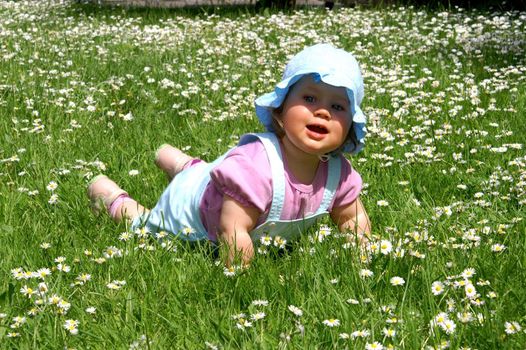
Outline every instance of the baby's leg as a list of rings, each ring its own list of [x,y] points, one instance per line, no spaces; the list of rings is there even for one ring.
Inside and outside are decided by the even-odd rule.
[[[120,222],[124,220],[131,222],[136,218],[148,212],[149,211],[132,198],[127,195],[129,194],[122,194],[112,203],[108,209],[110,215],[116,222]]]
[[[128,220],[130,221],[143,214],[148,211],[143,206],[133,199],[113,181],[104,175],[99,175],[92,180],[88,187],[88,196],[91,201],[93,211],[99,213],[105,209],[116,222],[124,220]]]
[[[167,144],[164,144],[158,148],[155,155],[155,163],[159,168],[165,172],[170,180],[174,177],[185,168],[185,167],[190,161],[194,160],[194,158],[186,154],[177,148]]]

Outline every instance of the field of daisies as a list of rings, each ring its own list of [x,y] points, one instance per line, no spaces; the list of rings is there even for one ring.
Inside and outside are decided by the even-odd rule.
[[[183,11],[124,10],[89,6],[67,1],[0,1],[0,349],[239,349],[525,349],[526,345],[526,161],[524,145],[526,105],[526,13],[461,9],[430,11],[404,7],[339,9],[331,12],[318,8],[256,14],[249,10]],[[264,240],[250,268],[225,267],[209,245],[189,246],[115,224],[106,216],[93,216],[85,193],[88,180],[99,173],[108,174],[145,205],[152,207],[167,183],[165,177],[153,164],[153,151],[164,142],[210,161],[234,145],[243,133],[263,131],[252,110],[254,97],[273,89],[288,58],[306,45],[326,41],[353,52],[363,68],[366,91],[363,107],[370,124],[365,151],[350,160],[365,180],[362,198],[373,223],[373,237],[366,251],[352,245],[335,228],[323,222],[296,242]]]

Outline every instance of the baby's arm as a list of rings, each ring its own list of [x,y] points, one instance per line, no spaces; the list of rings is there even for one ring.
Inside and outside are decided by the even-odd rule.
[[[254,247],[249,232],[254,228],[261,213],[257,208],[243,206],[237,201],[228,195],[224,195],[220,218],[220,233],[219,238],[222,243],[226,243],[228,250],[228,255],[226,264],[230,265],[235,262],[237,254],[240,254],[243,264],[247,266],[254,254]]]
[[[352,232],[356,234],[358,239],[361,244],[366,244],[371,232],[371,224],[366,211],[359,197],[353,203],[333,209],[331,213],[331,217],[333,221],[339,228],[341,232]]]

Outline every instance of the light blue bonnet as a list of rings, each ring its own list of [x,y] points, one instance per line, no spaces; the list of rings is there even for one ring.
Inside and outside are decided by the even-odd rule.
[[[349,98],[353,124],[353,131],[359,144],[355,147],[348,142],[344,147],[344,151],[354,154],[358,153],[364,146],[366,131],[366,118],[360,107],[364,94],[363,80],[358,63],[352,54],[328,44],[317,44],[306,48],[294,56],[286,66],[282,79],[275,87],[274,91],[258,97],[255,101],[256,114],[267,130],[273,132],[272,121],[272,110],[280,106],[283,102],[291,86],[304,76],[312,73],[316,82],[322,81],[327,84],[337,87],[345,87]]]

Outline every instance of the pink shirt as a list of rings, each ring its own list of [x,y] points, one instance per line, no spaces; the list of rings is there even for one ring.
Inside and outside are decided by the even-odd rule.
[[[211,180],[204,192],[200,206],[200,214],[202,222],[208,233],[211,240],[216,241],[219,225],[220,216],[224,194],[228,195],[244,206],[255,207],[262,213],[256,226],[265,222],[271,205],[273,191],[271,171],[265,148],[261,142],[255,141],[235,148],[227,156],[211,173]],[[285,199],[280,220],[290,220],[299,219],[316,212],[322,200],[328,173],[327,163],[321,162],[312,184],[304,184],[298,181],[289,170],[284,158],[285,178]],[[362,181],[360,176],[351,166],[348,160],[340,156],[342,164],[340,182],[330,207],[329,212],[333,208],[350,204],[356,200],[362,188]]]

